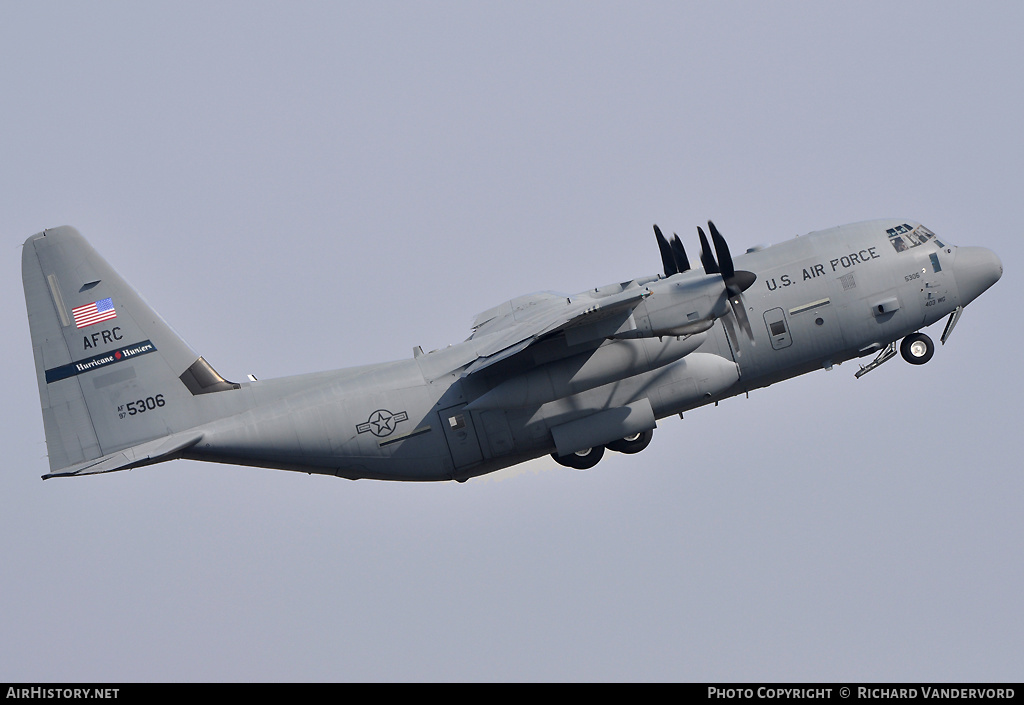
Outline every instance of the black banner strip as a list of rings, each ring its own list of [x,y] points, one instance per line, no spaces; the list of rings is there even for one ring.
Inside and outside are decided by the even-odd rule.
[[[141,342],[124,346],[112,351],[46,370],[45,376],[47,384],[95,370],[104,368],[113,364],[156,351],[156,347],[151,341],[147,340]]]

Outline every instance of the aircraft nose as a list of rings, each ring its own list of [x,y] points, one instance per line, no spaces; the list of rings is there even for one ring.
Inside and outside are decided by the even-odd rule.
[[[959,247],[953,265],[953,270],[960,299],[960,304],[965,306],[979,296],[1000,279],[1003,271],[1002,263],[996,254],[987,248],[979,247]]]

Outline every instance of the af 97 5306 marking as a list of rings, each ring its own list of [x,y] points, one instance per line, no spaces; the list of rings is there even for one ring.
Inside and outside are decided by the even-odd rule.
[[[148,410],[153,410],[165,406],[166,402],[163,394],[156,394],[156,395],[137,400],[118,407],[119,418],[124,418],[127,416],[133,416],[144,413]]]

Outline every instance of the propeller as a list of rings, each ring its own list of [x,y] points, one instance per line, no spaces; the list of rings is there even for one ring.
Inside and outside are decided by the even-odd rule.
[[[674,233],[671,245],[674,258],[680,272],[684,272],[690,269],[689,261],[681,241],[678,235]]]
[[[659,227],[655,223],[654,229],[659,248],[666,277],[690,270],[689,261],[678,235],[674,233],[671,242],[666,239]]]
[[[668,241],[666,240],[657,224],[653,226],[659,248],[666,277],[676,274],[678,270],[675,264],[672,250]]]
[[[701,263],[706,273],[711,274],[719,273],[721,271],[711,253],[707,238],[703,230],[698,226],[698,231],[701,244]],[[709,220],[709,227],[711,223]]]
[[[706,275],[720,274],[724,284],[724,291],[732,316],[725,315],[720,317],[732,348],[739,354],[738,340],[733,319],[737,322],[749,341],[753,344],[754,340],[752,330],[743,300],[743,292],[750,288],[756,280],[756,275],[750,271],[736,270],[727,243],[713,222],[709,220],[708,227],[713,245],[713,249],[703,229],[697,226],[701,247],[700,258],[702,266]],[[656,236],[666,277],[689,271],[691,267],[680,238],[674,233],[671,241],[666,238],[656,223],[653,227]],[[707,321],[712,322],[717,316],[713,313]]]
[[[708,220],[708,224],[718,261],[715,271],[721,273],[732,312],[747,338],[753,343],[753,333],[742,298],[742,293],[753,285],[756,278],[756,274],[744,270],[736,271],[728,245],[712,221]],[[703,248],[702,253],[702,261],[707,250],[707,242],[703,232],[698,228]],[[710,253],[706,259],[711,260]],[[708,274],[712,272],[705,267]],[[727,333],[729,327],[727,323]]]

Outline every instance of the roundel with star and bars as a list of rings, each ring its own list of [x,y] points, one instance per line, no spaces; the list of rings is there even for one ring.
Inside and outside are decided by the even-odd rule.
[[[380,437],[385,437],[393,433],[398,423],[408,419],[408,415],[406,411],[401,411],[397,413],[393,413],[385,409],[379,409],[371,413],[367,421],[356,426],[357,433],[362,433],[369,432],[375,436]]]

